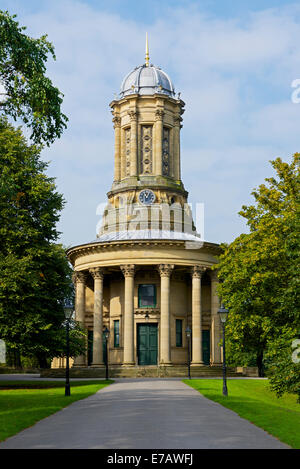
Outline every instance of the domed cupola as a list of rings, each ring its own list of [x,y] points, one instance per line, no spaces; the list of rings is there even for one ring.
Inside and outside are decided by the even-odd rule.
[[[159,68],[149,63],[148,34],[146,37],[146,49],[145,64],[137,67],[132,71],[126,75],[121,85],[120,98],[133,94],[144,95],[148,95],[161,94],[169,96],[173,98],[175,95],[175,89],[170,79],[166,73]]]
[[[151,65],[144,64],[138,67],[137,67],[126,76],[123,81],[121,86],[120,97],[122,98],[131,94],[147,95],[158,94],[164,94],[174,98],[175,92],[173,84],[167,74],[158,67]]]

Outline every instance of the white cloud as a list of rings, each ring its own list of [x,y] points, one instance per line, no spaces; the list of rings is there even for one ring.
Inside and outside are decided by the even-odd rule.
[[[284,157],[293,153],[299,143],[300,107],[290,102],[292,80],[300,77],[298,44],[300,32],[299,7],[295,5],[250,14],[243,22],[236,19],[227,20],[204,15],[196,8],[172,9],[169,14],[159,18],[149,27],[76,1],[55,1],[47,2],[47,8],[17,19],[27,26],[30,34],[38,36],[46,32],[56,48],[57,62],[49,62],[49,73],[55,84],[64,92],[64,111],[70,118],[68,129],[60,140],[44,153],[45,159],[52,161],[49,172],[57,177],[60,191],[64,192],[68,201],[60,226],[65,244],[76,244],[93,239],[96,220],[95,209],[111,186],[113,171],[114,138],[109,105],[125,74],[144,61],[144,41],[146,29],[149,33],[151,61],[160,66],[170,75],[186,104],[182,137],[182,160],[184,183],[192,199],[206,202],[206,238],[212,241],[230,240],[246,227],[235,214],[244,202],[250,199],[250,190],[272,172],[268,160],[280,155]]]

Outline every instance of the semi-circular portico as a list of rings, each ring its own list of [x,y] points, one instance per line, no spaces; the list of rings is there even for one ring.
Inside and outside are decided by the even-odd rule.
[[[184,241],[180,239],[165,240],[161,239],[96,242],[73,247],[67,253],[74,266],[74,279],[76,287],[76,318],[89,331],[93,332],[93,340],[92,353],[76,358],[74,366],[88,366],[99,367],[103,366],[103,346],[102,329],[107,326],[111,332],[109,342],[109,366],[144,366],[148,363],[141,363],[140,336],[141,325],[144,325],[144,335],[147,328],[157,342],[156,357],[154,349],[149,365],[174,367],[187,364],[187,341],[185,330],[188,325],[192,329],[191,366],[216,365],[221,364],[219,319],[217,314],[219,303],[216,292],[217,276],[212,268],[216,263],[216,256],[219,251],[218,245],[206,242],[196,245],[197,241]],[[155,303],[150,305],[140,305],[139,291],[142,285],[153,286],[155,293]],[[150,353],[145,344],[144,354]]]

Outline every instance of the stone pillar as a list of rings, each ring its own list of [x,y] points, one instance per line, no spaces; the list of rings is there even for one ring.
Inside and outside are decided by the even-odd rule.
[[[82,327],[84,327],[85,313],[85,298],[86,276],[86,272],[74,272],[73,277],[73,281],[75,284],[76,292],[75,315],[75,320],[79,322]],[[74,366],[86,366],[86,359],[85,355],[81,355],[76,357],[74,362]]]
[[[128,366],[135,365],[134,348],[134,275],[135,265],[121,265],[120,267],[125,278],[125,294],[124,317],[124,350],[123,365]]]
[[[217,289],[218,281],[217,272],[214,270],[210,272],[211,282],[211,338],[212,342],[211,346],[212,360],[212,365],[219,365],[222,363],[221,354],[221,348],[219,344],[221,340],[222,332],[218,310],[220,305],[219,298],[217,294]]]
[[[202,350],[202,325],[201,302],[201,278],[207,267],[197,265],[192,268],[192,360],[191,365],[203,365]]]
[[[131,145],[130,150],[131,154],[130,163],[130,176],[137,176],[137,112],[134,110],[129,110],[128,113],[130,117],[131,123],[130,144]]]
[[[161,109],[157,109],[155,115],[155,121],[156,119],[155,126],[155,174],[158,175],[162,175],[162,157],[163,125],[163,121],[164,111]]]
[[[120,176],[121,180],[125,178],[126,176],[126,163],[125,144],[125,132],[124,128],[120,127]]]
[[[118,182],[121,178],[121,134],[120,130],[121,118],[117,116],[116,115],[113,119],[114,126],[115,132],[115,158],[114,177],[114,181]]]
[[[93,355],[92,366],[104,366],[103,359],[103,277],[104,279],[103,269],[99,268],[91,268],[90,272],[94,279],[94,309],[93,332]]]
[[[158,268],[161,279],[161,293],[160,322],[160,365],[171,365],[171,355],[170,332],[170,277],[172,272],[174,268],[174,265],[166,264],[161,264]]]
[[[174,151],[173,158],[174,169],[173,171],[174,177],[176,180],[180,180],[181,176],[180,165],[180,128],[182,127],[181,123],[182,119],[180,116],[178,116],[174,118],[173,139],[173,147]]]

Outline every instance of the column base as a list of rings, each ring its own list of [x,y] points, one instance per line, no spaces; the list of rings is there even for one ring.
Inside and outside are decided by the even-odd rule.
[[[160,363],[159,366],[170,367],[168,366],[173,366],[171,362],[166,362],[164,363]]]
[[[134,362],[127,362],[129,363],[124,363],[120,366],[125,367],[132,367],[136,365],[136,363]]]
[[[98,363],[100,364],[95,363],[94,365],[94,363],[90,366],[93,368],[105,368],[105,365],[102,363]]]
[[[191,363],[191,367],[196,366],[205,366],[203,361],[198,361],[200,362],[193,362]]]

